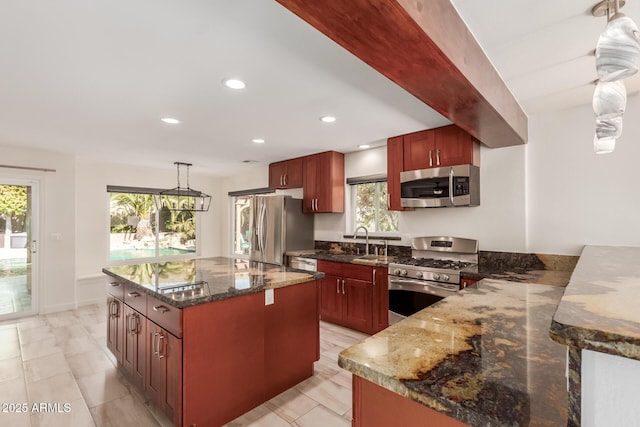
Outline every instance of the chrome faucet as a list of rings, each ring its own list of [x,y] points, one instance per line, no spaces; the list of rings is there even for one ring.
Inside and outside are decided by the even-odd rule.
[[[365,255],[369,255],[369,237],[367,228],[364,226],[362,225],[356,228],[352,237],[354,239],[355,239],[359,230],[362,229],[365,231],[365,240],[366,244],[365,249]]]

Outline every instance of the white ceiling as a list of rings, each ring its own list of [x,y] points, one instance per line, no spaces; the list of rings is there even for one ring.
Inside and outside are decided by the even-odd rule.
[[[354,151],[360,143],[383,144],[387,137],[450,123],[272,0],[152,0],[93,2],[82,0],[30,0],[3,2],[0,15],[0,144],[35,147],[128,164],[173,168],[173,161],[192,162],[194,172],[226,176],[253,167],[242,160],[256,160],[262,164],[325,150]],[[590,17],[591,2],[580,0],[560,1],[452,0],[528,115],[590,103],[595,79],[594,58],[590,55],[606,20]],[[244,91],[233,91],[220,84],[227,77],[239,77],[248,84]],[[640,3],[632,0],[623,11],[640,23]],[[329,125],[319,122],[320,115],[334,114],[339,120]],[[640,89],[638,77],[626,82],[629,93]],[[169,126],[159,119],[170,115],[183,123]],[[265,138],[266,144],[253,144],[251,138]]]

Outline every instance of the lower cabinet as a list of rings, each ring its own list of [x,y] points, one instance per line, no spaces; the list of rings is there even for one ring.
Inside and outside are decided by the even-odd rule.
[[[124,370],[128,373],[135,384],[140,387],[144,387],[145,383],[145,373],[147,349],[146,348],[146,338],[147,324],[146,319],[142,314],[125,304],[122,304],[124,308],[124,326],[123,341],[124,341],[122,363]]]
[[[388,326],[388,293],[386,269],[361,265],[319,260],[318,265],[318,271],[324,272],[325,276],[321,282],[320,313],[322,320],[338,324],[367,333],[376,333]]]
[[[275,289],[273,304],[265,305],[265,293],[261,292],[178,309],[146,294],[135,295],[134,304],[139,311],[112,295],[108,300],[107,345],[116,357],[120,368],[134,385],[138,387],[157,409],[165,414],[175,426],[216,426],[225,424],[307,378],[313,375],[313,363],[319,359],[319,281],[312,281]]]
[[[145,395],[154,402],[157,408],[164,412],[167,417],[173,421],[174,425],[181,425],[182,417],[182,358],[183,354],[182,339],[176,337],[147,318],[146,323],[147,334],[146,345],[146,370]]]
[[[114,297],[109,297],[107,301],[108,310],[107,319],[107,346],[119,363],[122,363],[123,357],[123,347],[124,343],[123,336],[123,308],[124,304],[118,299]]]

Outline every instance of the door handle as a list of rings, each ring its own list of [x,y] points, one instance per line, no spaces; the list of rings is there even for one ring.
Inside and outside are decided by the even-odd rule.
[[[130,297],[135,298],[140,297],[140,293],[133,291],[134,292],[129,292],[127,295]]]
[[[432,167],[433,165],[432,150],[429,150],[429,166]]]
[[[376,284],[376,272],[375,267],[372,271],[372,281],[374,287]]]
[[[161,333],[159,333],[158,338],[158,359],[161,359],[165,357],[165,354],[163,354],[162,349],[163,349],[163,345],[160,340],[166,339],[165,338],[165,336]]]
[[[453,167],[450,168],[449,179],[449,196],[451,204],[451,206],[454,206],[454,177],[455,179]]]
[[[283,177],[283,185],[286,186],[287,184],[287,174],[285,173]]]
[[[32,240],[31,245],[31,251],[32,253],[36,253],[37,251],[37,244],[36,240]]]
[[[436,151],[436,165],[439,166],[441,165],[440,158],[440,151],[438,148]]]
[[[168,308],[162,305],[157,305],[159,306],[153,306],[153,310],[161,313],[162,314],[163,314],[170,311]]]
[[[340,292],[339,283],[340,285],[340,279],[336,279],[336,293],[339,294]]]
[[[346,280],[342,279],[342,293],[344,296],[346,292],[345,291],[345,281]]]

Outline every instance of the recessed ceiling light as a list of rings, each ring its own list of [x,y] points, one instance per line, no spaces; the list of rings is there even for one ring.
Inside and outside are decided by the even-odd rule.
[[[265,142],[265,140],[260,138],[254,138],[256,139],[252,139],[251,141],[258,144],[261,144]]]
[[[369,144],[362,144],[358,146],[360,149],[367,149],[371,147]]]
[[[325,123],[332,123],[336,121],[336,117],[332,116],[324,116],[320,117],[320,120]]]
[[[228,79],[223,80],[223,84],[228,87],[232,89],[244,89],[247,85],[242,81],[238,79],[230,78]]]
[[[165,117],[160,119],[162,120],[162,121],[169,124],[179,124],[180,122],[180,121],[174,118],[169,117]]]
[[[249,164],[257,163],[259,161],[255,160],[244,160],[241,162]]]

